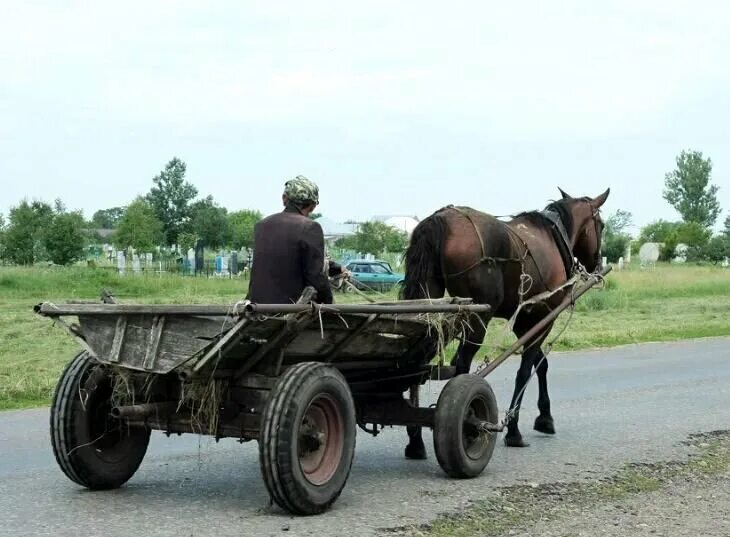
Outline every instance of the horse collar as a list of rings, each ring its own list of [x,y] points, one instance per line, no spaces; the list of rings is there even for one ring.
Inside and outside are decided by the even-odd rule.
[[[566,272],[566,276],[570,278],[573,272],[575,264],[574,257],[566,228],[559,214],[555,211],[549,209],[545,209],[540,214],[552,224],[550,228],[564,264]]]

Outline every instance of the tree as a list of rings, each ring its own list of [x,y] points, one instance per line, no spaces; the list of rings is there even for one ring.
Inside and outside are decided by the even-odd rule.
[[[189,222],[191,214],[190,202],[195,198],[198,192],[194,186],[185,180],[186,164],[175,156],[153,180],[154,185],[148,194],[147,199],[157,217],[163,224],[164,240],[168,246],[176,243],[179,235],[186,227]]]
[[[650,242],[662,243],[676,234],[679,223],[671,222],[664,220],[659,220],[649,224],[640,230],[639,244]]]
[[[124,207],[113,207],[111,208],[98,210],[93,215],[91,221],[91,227],[98,229],[115,229],[118,225],[124,213]]]
[[[309,218],[313,220],[316,220],[322,217],[322,213],[318,213],[312,212],[314,213],[310,213]]]
[[[724,223],[724,227],[723,234],[729,237],[730,237],[730,215],[728,215],[725,220]]]
[[[711,235],[710,231],[698,223],[694,222],[685,222],[678,225],[676,231],[676,238],[678,243],[685,244],[690,247],[701,248],[707,244]]]
[[[45,247],[43,243],[43,232],[49,228],[54,214],[52,207],[46,203],[39,201],[29,202],[24,200],[16,206],[10,209],[8,223],[4,232],[4,258],[12,263],[26,265],[46,258]]]
[[[606,219],[604,231],[613,234],[624,233],[627,227],[631,226],[632,222],[632,213],[630,212],[619,209]]]
[[[188,250],[195,247],[199,239],[199,237],[196,233],[192,232],[184,231],[179,234],[178,239],[178,245],[183,256],[187,254]]]
[[[680,214],[685,222],[695,222],[706,228],[712,227],[720,213],[720,206],[716,196],[719,186],[709,184],[713,164],[710,158],[704,159],[700,151],[682,151],[676,159],[677,168],[665,175],[665,188],[663,196]]]
[[[51,224],[43,233],[44,246],[50,260],[54,263],[60,265],[67,265],[84,257],[84,246],[86,241],[85,230],[86,225],[81,211],[66,212],[62,204],[56,204],[57,209],[52,219]]]
[[[664,261],[671,261],[675,257],[676,249],[678,245],[678,241],[676,232],[675,232],[667,236],[660,249],[659,260]]]
[[[191,212],[190,229],[193,234],[203,241],[204,245],[214,249],[222,246],[230,242],[230,229],[228,217],[226,209],[217,205],[211,196],[208,197],[191,204]]]
[[[407,234],[397,229],[382,222],[366,222],[361,225],[359,230],[352,236],[338,240],[336,244],[339,248],[356,250],[365,253],[379,254],[385,251],[392,252],[401,252],[405,250],[408,240]]]
[[[126,248],[130,246],[139,250],[150,250],[161,243],[164,236],[162,223],[157,217],[152,207],[145,199],[140,197],[130,204],[125,210],[114,236],[114,243],[119,248]]]
[[[730,257],[730,235],[724,234],[718,235],[711,238],[706,246],[702,250],[702,257],[715,264],[723,261],[726,257]]]
[[[0,259],[4,259],[4,241],[5,225],[5,221],[4,217],[0,212]]]
[[[257,210],[245,210],[236,211],[228,214],[228,218],[231,240],[231,244],[234,249],[238,250],[242,248],[252,248],[254,240],[254,227],[257,222],[261,220],[262,214]]]
[[[602,250],[604,255],[612,262],[616,262],[620,258],[624,256],[632,238],[625,230],[632,222],[632,213],[625,211],[619,209],[613,214],[606,219],[604,228]]]

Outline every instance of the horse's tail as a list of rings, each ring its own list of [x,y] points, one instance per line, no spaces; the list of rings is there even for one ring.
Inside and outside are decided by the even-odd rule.
[[[405,255],[405,265],[406,269],[405,280],[401,292],[401,299],[436,298],[443,296],[445,285],[444,275],[442,273],[442,247],[446,233],[446,221],[440,213],[436,212],[419,223],[413,231],[410,242]],[[439,296],[432,296],[435,292]]]

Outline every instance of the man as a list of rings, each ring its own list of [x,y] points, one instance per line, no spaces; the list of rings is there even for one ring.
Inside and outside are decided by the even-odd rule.
[[[333,295],[325,269],[325,253],[323,232],[321,226],[309,217],[319,203],[319,191],[317,185],[302,175],[286,182],[282,199],[285,208],[283,212],[269,216],[256,224],[254,232],[254,249],[255,257],[252,268],[248,299],[258,303],[276,303],[283,304],[297,302],[305,287],[312,286],[317,292],[317,301],[328,304],[333,302]],[[342,272],[342,268],[338,265],[329,269],[330,274]]]

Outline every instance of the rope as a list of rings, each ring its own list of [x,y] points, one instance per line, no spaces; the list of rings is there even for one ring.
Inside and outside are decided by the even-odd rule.
[[[586,280],[594,278],[604,283],[605,279],[601,274],[590,274],[583,265],[577,262],[576,265],[576,274],[565,284],[551,293],[552,294],[564,288],[572,282],[571,295],[571,301],[568,318],[561,329],[555,337],[545,344],[542,356],[532,370],[530,375],[515,399],[515,404],[505,413],[505,417],[502,423],[506,425],[514,418],[521,399],[529,384],[543,362],[551,352],[555,344],[563,335],[567,330],[573,319],[576,304],[575,295],[576,288],[575,284],[579,280]],[[549,331],[552,327],[546,327],[544,331],[535,337],[530,345],[523,349],[523,353],[531,348],[539,341],[543,334]]]

